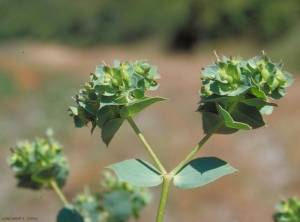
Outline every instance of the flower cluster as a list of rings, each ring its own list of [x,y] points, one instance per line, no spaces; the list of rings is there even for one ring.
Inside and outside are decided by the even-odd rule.
[[[201,98],[199,110],[203,115],[204,131],[207,132],[218,119],[225,118],[220,108],[227,110],[233,102],[236,104],[234,108],[231,108],[230,113],[225,113],[225,116],[231,115],[232,121],[228,117],[226,122],[231,122],[238,121],[247,124],[250,128],[244,126],[245,129],[256,128],[265,125],[262,118],[261,114],[270,114],[276,104],[269,102],[268,97],[275,99],[281,99],[286,93],[285,88],[291,85],[293,81],[292,75],[282,70],[283,62],[272,63],[265,53],[261,56],[255,57],[247,61],[238,56],[228,58],[224,56],[222,62],[217,55],[217,60],[214,65],[206,66],[201,73],[201,78],[203,85],[200,91]],[[219,129],[217,133],[231,133],[243,128],[227,126],[235,124],[225,124],[225,127]]]
[[[145,95],[146,90],[156,90],[159,85],[155,80],[160,77],[155,66],[150,66],[145,60],[137,61],[133,63],[128,61],[122,62],[116,60],[114,63],[114,67],[110,67],[105,64],[100,66],[97,66],[95,72],[90,74],[90,80],[82,88],[76,96],[75,100],[78,106],[76,107],[70,106],[68,110],[69,115],[74,118],[75,126],[78,127],[82,127],[91,122],[92,126],[91,133],[97,126],[103,131],[102,136],[103,141],[108,145],[113,135],[109,135],[109,133],[105,133],[105,128],[109,128],[110,132],[114,132],[121,126],[126,115],[130,115],[127,110],[123,109],[123,116],[121,110],[123,107],[127,107],[139,103],[145,104],[140,106],[145,107],[156,101]],[[136,110],[132,115],[140,111],[141,110]]]
[[[69,170],[65,156],[61,153],[62,146],[57,142],[52,139],[50,131],[48,129],[48,139],[38,138],[32,142],[26,140],[18,143],[16,147],[11,149],[12,155],[8,158],[8,162],[13,170],[16,172],[15,176],[18,180],[18,187],[23,187],[33,189],[47,188],[51,188],[50,181],[55,180],[58,186],[61,187],[63,186],[66,180]]]

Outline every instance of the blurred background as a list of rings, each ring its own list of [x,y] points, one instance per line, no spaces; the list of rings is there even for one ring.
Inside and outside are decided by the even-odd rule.
[[[65,153],[69,160],[71,172],[63,191],[70,201],[87,184],[94,190],[99,190],[103,167],[130,158],[139,158],[152,162],[127,122],[119,130],[108,149],[101,141],[99,128],[91,137],[89,128],[75,129],[73,121],[66,112],[68,105],[76,105],[71,98],[88,79],[91,72],[104,61],[111,65],[114,59],[131,61],[147,59],[149,64],[156,65],[162,77],[159,90],[150,94],[170,98],[170,100],[155,104],[133,118],[167,169],[171,170],[202,138],[201,115],[195,112],[198,106],[201,68],[215,61],[214,50],[220,55],[239,55],[245,59],[258,55],[265,50],[273,62],[285,61],[284,70],[293,74],[296,80],[288,90],[288,95],[278,102],[279,108],[275,109],[272,115],[264,117],[268,126],[252,131],[243,131],[230,135],[215,135],[196,156],[216,156],[228,162],[240,171],[200,188],[188,190],[171,189],[164,221],[169,222],[216,222],[250,222],[254,221],[271,222],[275,204],[282,198],[300,194],[300,150],[298,146],[300,124],[299,117],[299,87],[298,76],[300,68],[300,2],[296,0],[281,1],[277,0],[221,0],[217,1],[205,0],[141,1],[133,0],[119,1],[97,0],[76,1],[60,0],[28,1],[4,0],[0,3],[0,155],[1,178],[0,189],[0,216],[37,216],[41,222],[54,221],[61,206],[60,201],[52,191],[35,192],[30,190],[16,188],[16,182],[6,160],[10,153],[9,148],[15,146],[16,142],[25,139],[33,140],[37,136],[43,137],[47,127],[51,126],[55,132],[55,138],[63,144]],[[144,209],[139,221],[154,222],[161,188],[150,188],[154,196],[150,205]]]

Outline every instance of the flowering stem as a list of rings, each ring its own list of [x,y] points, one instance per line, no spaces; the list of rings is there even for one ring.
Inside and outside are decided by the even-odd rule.
[[[146,149],[156,164],[162,174],[166,174],[167,172],[156,156],[155,154],[138,128],[133,120],[129,115],[128,117],[126,117],[127,120],[132,127],[135,132]]]
[[[54,191],[55,191],[60,199],[63,203],[65,205],[69,204],[69,203],[61,191],[56,182],[52,177],[49,182]]]

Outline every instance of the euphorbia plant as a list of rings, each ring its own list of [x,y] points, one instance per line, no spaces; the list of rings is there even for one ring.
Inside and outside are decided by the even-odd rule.
[[[245,61],[239,56],[227,58],[223,56],[222,60],[216,55],[217,59],[215,63],[202,69],[201,74],[202,86],[200,92],[200,105],[197,110],[202,114],[202,123],[205,136],[174,169],[168,172],[146,140],[132,118],[136,114],[155,103],[166,99],[161,97],[150,97],[145,94],[147,90],[155,90],[159,87],[156,81],[160,76],[155,66],[149,65],[146,61],[126,62],[115,61],[113,67],[106,65],[97,66],[95,72],[90,74],[90,80],[80,90],[75,99],[77,107],[70,106],[68,112],[74,119],[75,127],[82,127],[91,122],[91,133],[98,126],[101,130],[101,136],[103,141],[107,146],[124,121],[127,120],[155,163],[156,167],[146,161],[138,159],[131,159],[108,166],[123,180],[133,185],[150,187],[159,185],[163,183],[159,207],[156,220],[158,222],[162,221],[166,204],[169,187],[172,181],[175,186],[184,189],[199,187],[209,183],[225,175],[235,172],[236,170],[226,162],[216,157],[204,157],[191,160],[199,150],[214,133],[229,134],[242,130],[256,129],[265,125],[262,115],[272,113],[273,107],[277,105],[269,101],[269,98],[276,100],[282,98],[286,93],[285,88],[291,84],[293,79],[290,74],[282,70],[283,62],[272,63],[268,57],[264,54]]]
[[[138,219],[141,209],[151,201],[151,195],[146,188],[133,186],[110,174],[110,172],[104,172],[104,178],[101,182],[105,189],[100,192],[91,192],[88,187],[85,187],[84,192],[77,195],[72,202],[68,202],[61,189],[65,184],[69,171],[67,163],[67,159],[62,152],[62,146],[52,138],[53,131],[49,129],[47,132],[47,138],[38,138],[34,141],[25,140],[17,143],[17,146],[11,149],[12,153],[8,159],[8,163],[15,172],[15,176],[18,181],[18,187],[31,189],[35,190],[46,189],[54,190],[64,205],[57,216],[57,222],[125,222],[132,216]]]

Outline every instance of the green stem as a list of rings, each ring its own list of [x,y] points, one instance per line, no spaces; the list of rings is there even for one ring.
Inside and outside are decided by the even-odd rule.
[[[197,145],[187,156],[184,160],[180,162],[180,164],[175,167],[170,173],[170,175],[175,176],[183,166],[187,164],[191,159],[200,149],[215,132],[223,125],[224,121],[223,119],[219,121],[218,121],[214,127],[209,130],[205,136]],[[238,100],[230,104],[227,111],[229,113],[231,113],[238,102]]]
[[[50,179],[50,181],[49,182],[54,191],[55,191],[60,199],[63,203],[65,205],[69,204],[69,203],[61,191],[56,182],[54,179]]]
[[[138,128],[133,120],[129,115],[128,117],[126,117],[127,120],[141,141],[148,152],[149,154],[152,158],[156,164],[162,174],[166,174],[167,172],[156,156],[155,154]]]
[[[163,174],[163,184],[161,196],[159,207],[157,215],[156,222],[162,222],[163,218],[168,195],[170,184],[173,178],[174,177],[169,174],[165,174],[164,176]]]

